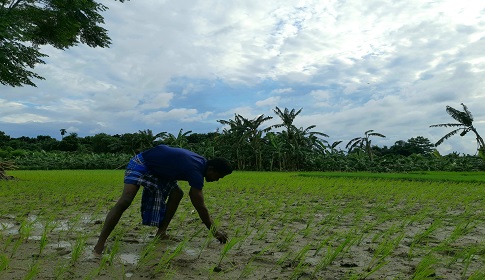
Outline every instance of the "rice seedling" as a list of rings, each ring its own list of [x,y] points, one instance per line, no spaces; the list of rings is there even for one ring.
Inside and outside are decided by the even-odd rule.
[[[477,247],[471,247],[464,251],[462,258],[464,264],[463,273],[462,271],[462,276],[464,279],[466,275],[470,264],[473,257],[474,257],[478,250],[477,251]]]
[[[155,239],[152,239],[149,243],[144,246],[140,254],[140,256],[136,265],[136,269],[139,269],[146,265],[150,260],[154,259],[156,254],[156,250],[158,246],[159,241]]]
[[[51,229],[51,225],[54,223],[50,220],[49,220],[45,222],[39,245],[39,251],[38,255],[41,256],[43,251],[46,246],[48,242],[48,234]]]
[[[230,279],[238,278],[261,279],[268,276],[281,279],[302,278],[327,279],[386,279],[391,268],[395,279],[424,279],[428,276],[443,279],[483,279],[485,265],[484,248],[479,239],[485,225],[485,190],[483,182],[437,181],[406,181],[389,178],[379,179],[361,176],[357,178],[300,176],[296,173],[283,173],[235,172],[217,184],[217,188],[207,188],[207,205],[216,219],[219,228],[228,234],[235,244],[220,245],[200,222],[189,200],[184,198],[169,230],[179,235],[183,233],[185,241],[166,250],[163,244],[152,244],[153,228],[140,226],[139,207],[133,206],[127,210],[108,243],[107,251],[99,260],[93,261],[89,254],[83,255],[86,245],[92,246],[100,231],[105,210],[111,208],[120,193],[119,181],[123,171],[15,171],[19,181],[3,182],[0,188],[0,221],[2,228],[0,236],[0,278],[22,279],[27,273],[25,269],[35,265],[29,256],[37,255],[38,264],[36,278],[77,279],[110,279],[158,277],[153,271],[178,280],[193,277],[194,270],[199,278]],[[126,252],[141,256],[137,263],[125,263],[119,253]],[[208,263],[224,265],[226,260],[228,265],[216,275]],[[223,248],[229,245],[233,246],[223,256]],[[141,197],[137,196],[132,205],[139,204]],[[19,221],[15,226],[6,225],[11,221]]]
[[[436,257],[431,254],[429,254],[422,258],[422,259],[416,267],[414,272],[412,276],[412,279],[420,280],[421,279],[429,279],[430,277],[434,277],[435,273],[434,265],[436,265],[439,261],[437,257]]]
[[[404,233],[400,233],[394,238],[390,237],[395,233],[395,228],[391,227],[383,236],[383,240],[377,247],[374,251],[373,257],[370,262],[366,267],[361,277],[365,279],[374,273],[389,262],[388,258],[390,255],[400,243],[404,236]]]
[[[215,228],[211,228],[210,232],[207,235],[202,244],[200,248],[199,253],[197,258],[200,259],[201,255],[204,250],[213,239],[213,232]]]
[[[8,269],[10,260],[8,256],[4,254],[0,254],[0,272]]]
[[[259,258],[267,252],[272,249],[273,245],[271,244],[263,248],[259,251],[252,257],[250,259],[246,264],[242,270],[240,275],[239,278],[243,278],[248,277],[252,270],[253,270],[251,265],[254,261],[255,260]]]
[[[13,241],[13,237],[12,235],[8,235],[4,240],[5,241],[3,245],[3,252],[6,252],[7,250],[7,249]]]
[[[344,240],[334,249],[330,246],[327,247],[327,252],[315,266],[315,267],[311,275],[312,278],[316,276],[317,273],[324,269],[332,263],[335,259],[355,242],[356,238],[355,234],[350,233],[345,236],[344,235]]]
[[[27,274],[24,278],[24,280],[30,280],[35,279],[40,270],[40,263],[41,262],[37,261],[34,263],[30,264],[28,269]]]
[[[123,235],[115,233],[115,237],[112,245],[107,255],[107,261],[109,264],[113,263],[114,260],[120,249],[122,236]]]
[[[55,269],[54,277],[56,280],[60,280],[65,279],[65,275],[70,268],[70,265],[68,261],[66,261],[58,263]]]
[[[414,236],[411,242],[408,255],[409,257],[413,257],[413,251],[416,245],[421,243],[427,239],[428,239],[431,234],[441,227],[443,223],[442,220],[436,219],[435,219],[429,227],[423,231],[415,235]]]
[[[34,222],[35,221],[31,221],[29,218],[26,218],[22,219],[19,230],[20,239],[27,240],[28,240],[31,234],[33,228]]]
[[[307,267],[311,266],[309,265],[311,264],[307,263],[305,258],[307,254],[313,246],[312,244],[307,244],[300,250],[292,260],[292,264],[296,264],[296,265],[290,277],[292,279],[296,279],[304,273]]]
[[[176,257],[182,253],[187,244],[188,240],[189,239],[184,239],[183,241],[179,243],[175,249],[171,252],[168,250],[166,250],[162,257],[160,259],[155,269],[156,274],[157,273],[161,271],[168,270],[170,266],[171,261]]]
[[[296,235],[296,232],[290,231],[287,230],[287,228],[283,228],[278,235],[280,235],[284,236],[282,240],[277,244],[277,248],[282,251],[284,251],[288,250],[288,249],[292,243]],[[286,233],[286,235],[282,235],[285,233]]]
[[[224,259],[229,251],[237,244],[242,240],[244,239],[242,238],[234,237],[230,239],[229,240],[226,244],[225,244],[220,253],[218,264],[217,263],[216,267],[220,267],[223,259]]]
[[[83,254],[85,246],[86,246],[86,241],[87,237],[85,236],[82,236],[78,237],[72,247],[71,260],[71,265],[74,266]]]
[[[21,238],[17,238],[12,247],[11,254],[10,253],[10,258],[13,258],[21,244],[22,244],[23,239]]]

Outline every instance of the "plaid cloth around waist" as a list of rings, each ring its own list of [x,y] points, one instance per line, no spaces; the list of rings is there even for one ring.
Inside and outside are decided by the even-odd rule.
[[[166,201],[173,188],[178,188],[177,181],[164,181],[150,173],[146,167],[142,155],[138,154],[131,159],[125,172],[124,183],[127,184],[132,184],[144,187],[142,195],[141,208],[142,222],[144,225],[159,226],[165,216],[166,206]]]

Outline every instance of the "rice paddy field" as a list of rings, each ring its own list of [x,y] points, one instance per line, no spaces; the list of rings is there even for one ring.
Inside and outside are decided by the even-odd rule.
[[[456,173],[422,172],[405,174],[236,172],[217,182],[205,184],[204,192],[206,204],[219,228],[225,231],[230,237],[228,244],[219,244],[202,224],[186,194],[169,228],[169,233],[181,240],[177,241],[157,241],[153,239],[156,228],[141,226],[140,210],[141,190],[108,240],[106,253],[102,256],[95,256],[92,251],[106,214],[121,194],[123,171],[9,171],[17,180],[0,181],[0,279],[485,279],[485,173]],[[179,183],[187,195],[189,186],[184,182]]]

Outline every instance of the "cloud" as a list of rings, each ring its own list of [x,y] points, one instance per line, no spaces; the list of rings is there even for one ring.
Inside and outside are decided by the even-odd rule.
[[[280,95],[290,93],[294,91],[292,88],[282,88],[278,89],[275,89],[271,91],[271,93]]]
[[[485,131],[485,61],[482,56],[485,45],[485,2],[448,0],[428,1],[413,0],[405,1],[356,0],[351,2],[306,0],[298,2],[285,0],[255,1],[147,1],[106,2],[110,9],[103,14],[112,42],[110,49],[91,48],[80,45],[63,52],[47,46],[40,49],[49,55],[46,65],[40,65],[34,69],[47,79],[37,82],[38,88],[15,88],[1,87],[0,116],[5,124],[5,132],[15,136],[44,134],[47,130],[58,135],[58,130],[45,126],[28,126],[30,121],[49,121],[50,126],[71,127],[81,135],[100,132],[121,133],[142,129],[165,130],[175,133],[181,128],[202,132],[212,131],[220,126],[217,119],[232,119],[235,113],[250,119],[262,114],[274,117],[273,107],[303,109],[294,122],[300,127],[312,125],[336,139],[352,139],[370,128],[389,137],[375,141],[390,146],[396,141],[421,135],[436,141],[446,131],[428,128],[430,124],[452,121],[445,111],[446,104],[458,108],[462,102],[468,105],[475,117],[478,131]],[[455,138],[438,148],[442,151],[458,150],[473,154],[476,148],[472,140]],[[23,124],[9,125],[5,121],[18,123],[18,119],[26,120]],[[275,118],[268,123],[279,121]]]
[[[204,120],[213,113],[209,113],[211,112],[200,113],[195,109],[178,108],[180,109],[174,109],[167,111],[157,111],[152,113],[144,114],[141,118],[145,121],[150,123],[159,124],[167,121],[171,121],[175,120],[183,122],[187,122],[200,121]]]
[[[9,101],[4,99],[0,99],[0,116],[10,114],[8,113],[19,111],[25,109],[27,106],[19,102],[15,101]]]
[[[256,106],[259,107],[267,106],[274,107],[277,105],[280,100],[280,98],[278,97],[270,97],[264,100],[261,100],[256,102]]]
[[[12,114],[7,116],[1,117],[0,118],[0,122],[10,123],[14,124],[31,123],[43,123],[48,122],[51,120],[49,118],[34,114],[25,113],[23,114]]]

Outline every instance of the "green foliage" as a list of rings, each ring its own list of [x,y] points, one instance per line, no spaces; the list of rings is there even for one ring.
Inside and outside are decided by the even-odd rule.
[[[302,110],[286,109],[282,110],[276,107],[275,114],[280,117],[282,123],[274,125],[264,125],[273,117],[260,115],[252,120],[237,114],[231,119],[217,121],[225,126],[222,132],[217,131],[204,134],[194,133],[180,129],[177,135],[165,132],[156,133],[149,129],[118,135],[111,135],[100,133],[93,136],[79,137],[75,132],[63,137],[67,133],[66,129],[60,129],[62,139],[59,141],[49,136],[25,137],[13,138],[0,131],[0,158],[13,161],[22,169],[85,169],[122,168],[132,155],[159,144],[164,144],[189,149],[207,158],[223,157],[229,160],[237,170],[268,171],[337,171],[354,172],[358,171],[377,172],[449,171],[485,171],[484,148],[479,148],[478,156],[462,155],[455,153],[441,156],[429,139],[421,136],[413,137],[406,141],[400,140],[390,147],[379,147],[372,144],[372,137],[386,137],[372,130],[366,131],[363,137],[357,137],[349,141],[346,146],[348,153],[337,148],[342,141],[336,141],[330,144],[323,138],[329,135],[314,130],[314,125],[298,128],[292,123]],[[465,113],[452,112],[454,117],[472,116],[465,106]],[[474,127],[463,128],[475,132]],[[283,131],[271,131],[280,127]],[[467,119],[464,123],[470,123]]]
[[[229,234],[230,240],[224,245],[219,244],[200,222],[188,197],[183,199],[169,229],[181,238],[182,242],[156,241],[152,238],[157,229],[140,226],[139,207],[140,196],[136,197],[133,205],[126,210],[114,236],[108,241],[106,253],[100,260],[91,256],[92,245],[102,226],[107,210],[111,208],[122,191],[123,170],[31,171],[16,170],[11,172],[18,180],[3,182],[0,187],[0,278],[67,279],[87,278],[131,279],[187,279],[194,275],[204,279],[260,279],[268,276],[279,279],[384,279],[390,277],[404,279],[483,279],[485,244],[479,235],[485,224],[484,181],[471,181],[469,177],[480,178],[480,173],[417,172],[411,175],[422,178],[418,180],[406,180],[405,174],[347,173],[321,178],[322,173],[311,173],[319,176],[301,176],[296,172],[235,172],[207,189],[207,202],[217,215],[219,227]],[[124,262],[123,255],[127,254],[141,258],[138,263]],[[41,247],[45,239],[48,244],[37,257],[31,258]],[[68,251],[59,246],[67,241],[71,245]],[[216,274],[210,269],[219,264],[220,271]],[[179,182],[182,189],[188,189],[186,182]],[[14,229],[23,234],[11,234]],[[408,254],[412,246],[412,257]],[[202,253],[197,257],[199,247]]]
[[[20,157],[16,157],[14,161],[18,168],[18,169],[37,170],[83,169],[123,169],[126,165],[131,157],[131,155],[123,154],[105,154],[83,153],[55,152],[46,153],[44,152],[33,152]]]
[[[477,149],[479,153],[481,149],[485,149],[485,143],[483,139],[479,134],[473,124],[474,119],[472,113],[470,112],[465,104],[461,103],[464,111],[460,111],[450,106],[446,106],[446,112],[454,119],[459,123],[447,123],[432,125],[429,127],[451,127],[456,128],[445,135],[440,139],[436,142],[436,147],[452,136],[458,133],[462,137],[466,135],[470,131],[474,133],[476,138],[477,144]]]
[[[59,49],[66,49],[79,44],[85,44],[91,47],[109,47],[110,39],[107,34],[107,30],[100,26],[105,21],[100,14],[108,8],[92,0],[72,0],[68,1],[48,0],[5,0],[0,2],[0,83],[14,87],[26,85],[36,86],[32,79],[44,79],[41,76],[31,71],[36,65],[44,63],[43,58],[47,56],[39,51],[39,45],[50,45]]]

